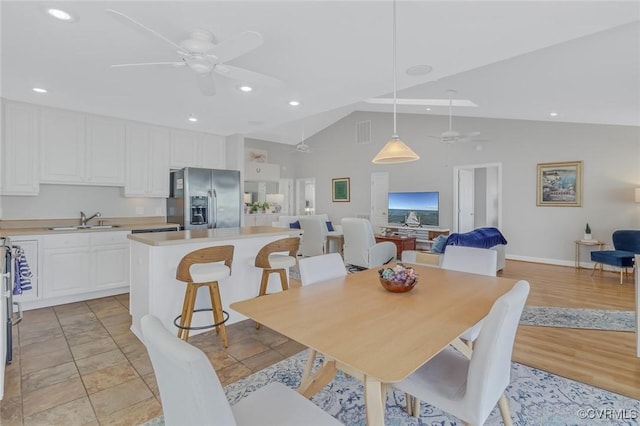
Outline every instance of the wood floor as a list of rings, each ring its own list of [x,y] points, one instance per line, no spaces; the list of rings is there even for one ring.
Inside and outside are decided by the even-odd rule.
[[[513,356],[514,361],[640,400],[640,358],[636,357],[635,333],[545,327],[519,326]],[[504,272],[500,276],[527,280],[531,285],[531,292],[527,302],[527,306],[547,306],[604,309],[635,310],[635,288],[632,275],[625,277],[623,285],[619,285],[619,274],[612,272],[596,273],[591,277],[591,270],[515,261],[508,261]]]

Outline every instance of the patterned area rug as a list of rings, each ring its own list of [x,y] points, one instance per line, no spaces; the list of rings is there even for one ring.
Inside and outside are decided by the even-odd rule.
[[[636,425],[640,407],[639,401],[519,364],[512,362],[511,383],[507,390],[512,419],[515,425],[547,426],[552,425]],[[340,372],[333,381],[312,398],[313,402],[346,425],[366,426],[362,383]],[[297,388],[307,357],[307,350],[226,387],[225,391],[230,403],[234,404],[251,392],[273,381],[278,381],[292,388]],[[450,426],[463,424],[458,419],[422,402],[420,417],[416,419],[405,413],[405,393],[390,390],[387,395],[385,425],[431,425]],[[501,425],[502,421],[499,410],[495,407],[485,425]],[[150,421],[144,426],[160,426],[164,424],[162,417]]]
[[[539,307],[525,306],[521,319],[520,324],[525,325],[573,328],[618,331],[635,331],[635,313],[631,311],[587,309],[549,307]]]

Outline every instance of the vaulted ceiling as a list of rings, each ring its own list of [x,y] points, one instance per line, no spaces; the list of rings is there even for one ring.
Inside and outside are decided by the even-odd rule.
[[[288,144],[299,143],[302,127],[308,136],[354,111],[391,111],[391,106],[366,104],[363,99],[391,96],[393,87],[392,46],[393,3],[389,1],[174,1],[59,2],[1,1],[1,96],[10,99],[225,135],[238,134]],[[458,98],[470,99],[480,106],[455,108],[454,115],[640,126],[640,2],[559,1],[555,2],[521,1],[399,1],[397,5],[397,58],[398,98],[446,98],[446,89],[456,89]],[[170,44],[105,11],[109,8],[119,11],[177,43],[187,38],[192,28],[205,28],[213,33],[217,42],[228,40],[249,29],[264,36],[264,44],[227,63],[274,77],[284,82],[281,86],[256,86],[251,94],[238,91],[238,81],[216,75],[217,95],[205,97],[197,87],[194,73],[186,67],[161,66],[110,68],[112,64],[143,62],[173,62],[181,59]],[[78,18],[72,23],[55,20],[45,12],[47,7],[62,8]],[[401,107],[399,113],[447,114],[447,107]],[[413,65],[431,65],[432,72],[414,77],[404,72]],[[32,87],[45,87],[48,94],[34,93]],[[186,121],[191,113],[200,120],[196,123]],[[294,99],[301,103],[295,108],[287,103]]]

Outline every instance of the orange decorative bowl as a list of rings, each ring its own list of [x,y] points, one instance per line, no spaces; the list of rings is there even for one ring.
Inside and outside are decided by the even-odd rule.
[[[408,280],[404,282],[400,281],[392,281],[384,279],[380,277],[379,279],[382,286],[388,291],[396,293],[407,292],[413,289],[417,283],[417,279]]]

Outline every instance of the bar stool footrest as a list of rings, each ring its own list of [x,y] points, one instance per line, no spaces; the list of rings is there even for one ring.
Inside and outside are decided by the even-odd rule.
[[[174,320],[174,324],[177,328],[185,330],[199,330],[216,327],[224,324],[228,321],[229,317],[228,312],[223,310],[223,321],[209,325],[201,326],[192,326],[188,327],[179,325],[179,321],[182,315],[177,316]],[[214,311],[213,308],[203,308],[201,309],[197,309],[192,312]]]

